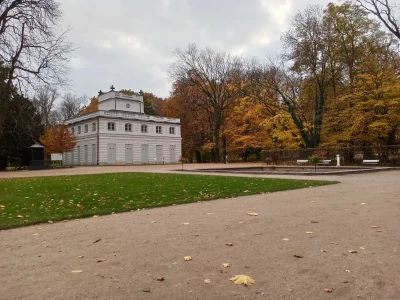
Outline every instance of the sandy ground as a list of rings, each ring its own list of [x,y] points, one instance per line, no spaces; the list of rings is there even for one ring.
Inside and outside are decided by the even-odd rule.
[[[400,299],[400,225],[400,170],[335,177],[331,176],[321,178],[338,179],[342,182],[336,185],[183,205],[124,213],[108,216],[0,231],[0,299],[272,299],[303,299]],[[149,171],[168,172],[172,166],[138,167],[99,167],[25,173],[33,176],[78,173],[97,173],[113,171]],[[249,287],[236,285],[228,279],[237,274],[249,274],[256,283]],[[0,173],[0,176],[19,176],[23,173]],[[258,212],[258,217],[247,216],[246,212]],[[184,256],[191,256],[193,261],[184,261]],[[221,263],[230,263],[230,267],[224,269]],[[211,279],[211,284],[205,284],[203,279]],[[164,277],[165,281],[157,281],[157,277]],[[324,292],[326,288],[332,289],[332,293]],[[359,253],[348,253],[355,249]],[[80,269],[82,273],[71,273]]]

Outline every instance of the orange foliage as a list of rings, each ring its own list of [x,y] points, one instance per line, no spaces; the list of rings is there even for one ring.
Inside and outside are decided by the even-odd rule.
[[[92,97],[90,100],[90,104],[87,106],[86,106],[81,110],[80,115],[83,115],[98,111],[98,98],[96,97]]]
[[[43,136],[40,137],[40,141],[45,147],[45,153],[49,154],[52,153],[60,153],[72,151],[76,144],[76,140],[75,136],[70,133],[66,125],[59,125],[57,126],[48,128]]]

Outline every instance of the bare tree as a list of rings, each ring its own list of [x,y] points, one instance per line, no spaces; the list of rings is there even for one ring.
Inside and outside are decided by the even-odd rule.
[[[400,39],[400,25],[396,16],[396,12],[397,8],[395,4],[391,3],[387,0],[354,0],[357,4],[361,6],[364,10],[371,14],[375,16],[383,23],[385,27],[399,39]]]
[[[215,157],[215,161],[220,161],[220,152],[219,148],[221,131],[226,115],[227,110],[240,93],[240,82],[243,64],[241,59],[224,52],[217,52],[211,49],[207,48],[203,50],[199,50],[196,45],[192,44],[185,50],[176,49],[175,54],[176,61],[170,66],[170,75],[175,81],[187,83],[197,88],[204,97],[200,97],[196,104],[207,112],[206,113],[212,115],[212,127]]]
[[[50,125],[55,125],[57,122],[57,118],[55,108],[55,103],[59,96],[57,89],[47,85],[42,87],[38,88],[33,102],[42,119],[42,123],[47,127]]]
[[[59,3],[55,0],[0,0],[0,58],[8,72],[6,81],[9,88],[12,84],[17,87],[22,91],[25,91],[39,82],[52,85],[64,85],[68,82],[65,76],[68,69],[68,63],[74,48],[66,39],[66,32],[57,33],[56,27],[62,14]]]
[[[79,115],[82,109],[87,101],[88,97],[84,95],[79,97],[73,94],[69,93],[68,93],[63,96],[63,97],[59,105],[59,106],[58,110],[62,120],[67,120],[75,117]]]

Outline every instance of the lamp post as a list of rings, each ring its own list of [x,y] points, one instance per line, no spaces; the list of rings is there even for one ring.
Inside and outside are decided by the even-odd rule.
[[[276,136],[272,138],[272,140],[274,144],[274,147],[276,150],[278,139]]]

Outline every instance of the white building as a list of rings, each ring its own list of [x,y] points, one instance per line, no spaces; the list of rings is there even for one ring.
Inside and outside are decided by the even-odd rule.
[[[64,121],[71,133],[76,136],[76,145],[72,152],[63,153],[63,165],[119,165],[177,163],[181,155],[181,134],[180,119],[152,116],[144,114],[143,91],[135,95],[129,95],[113,91],[99,95],[99,111]]]

